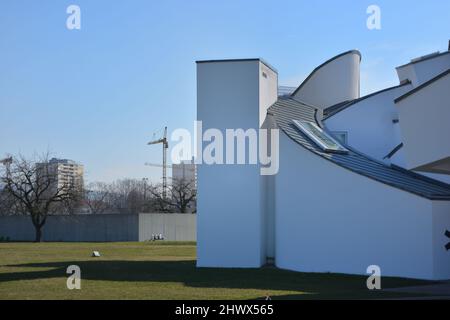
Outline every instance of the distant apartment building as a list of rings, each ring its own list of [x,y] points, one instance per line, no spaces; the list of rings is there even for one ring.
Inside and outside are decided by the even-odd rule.
[[[9,157],[2,159],[0,159],[0,166],[4,166],[6,168],[6,172],[7,171],[13,160],[12,157],[9,156]],[[0,180],[0,191],[4,190],[5,184],[4,182]]]
[[[189,181],[194,188],[196,185],[196,165],[194,164],[194,160],[186,160],[184,161],[183,161],[179,164],[173,164],[172,167],[172,179],[175,180],[183,180],[187,182]]]
[[[54,184],[53,188],[63,188],[64,186],[77,189],[78,190],[82,190],[84,186],[84,169],[83,165],[79,164],[74,161],[66,159],[61,159],[53,158],[47,163],[37,163],[38,170],[46,170],[47,165],[49,175],[54,177],[53,185]]]
[[[172,165],[172,183],[177,184],[179,187],[184,186],[180,189],[184,189],[183,192],[185,192],[187,197],[188,197],[194,193],[196,193],[197,185],[196,166],[193,159],[191,160],[182,161],[181,163]],[[187,212],[190,213],[196,212],[196,200],[189,201]]]

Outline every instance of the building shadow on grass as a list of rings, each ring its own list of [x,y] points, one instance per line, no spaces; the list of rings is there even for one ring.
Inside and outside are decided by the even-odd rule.
[[[373,292],[369,292],[366,286],[367,277],[341,274],[321,273],[303,273],[283,270],[272,267],[254,269],[196,268],[196,260],[180,261],[116,261],[93,260],[89,261],[75,261],[11,265],[7,267],[30,268],[43,268],[50,269],[38,271],[34,270],[10,273],[0,273],[0,283],[12,281],[45,279],[52,278],[67,278],[66,270],[69,265],[78,265],[81,269],[82,279],[90,280],[136,282],[178,282],[190,287],[199,288],[251,289],[263,290],[268,293],[279,290],[298,292],[293,294],[275,297],[285,299],[299,299],[358,298],[376,298]],[[426,281],[395,278],[383,278],[383,287],[400,287],[404,286],[430,284]]]

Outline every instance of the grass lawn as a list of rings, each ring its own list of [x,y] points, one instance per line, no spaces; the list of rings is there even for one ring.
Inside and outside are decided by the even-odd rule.
[[[366,277],[337,274],[320,274],[292,272],[269,267],[258,269],[235,269],[195,268],[196,250],[195,243],[162,243],[0,243],[0,299],[258,299],[268,294],[274,299],[333,299],[356,298],[368,299],[389,298],[404,296],[397,293],[369,291],[366,287]],[[67,275],[66,270],[72,263],[81,267],[81,290],[68,290],[66,286]],[[395,278],[382,278],[382,287],[387,288],[424,284],[428,283],[423,281]],[[90,257],[93,250],[98,250],[103,255],[99,258]]]

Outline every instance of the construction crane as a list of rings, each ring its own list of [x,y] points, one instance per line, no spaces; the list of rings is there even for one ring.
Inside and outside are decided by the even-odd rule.
[[[165,167],[161,164],[149,163],[147,161],[145,164],[146,166],[159,167]],[[195,169],[185,168],[183,168],[183,170],[195,172]],[[173,165],[167,165],[166,163],[166,168],[173,168]]]
[[[166,198],[167,190],[167,174],[166,170],[167,166],[167,151],[168,147],[167,132],[167,127],[165,127],[164,130],[164,134],[162,138],[149,142],[148,145],[160,144],[161,142],[163,149],[163,162],[162,166],[163,170],[163,198]]]
[[[190,168],[182,167],[183,171],[185,171],[193,172],[195,177],[194,179],[196,180],[196,169],[194,168]],[[143,165],[147,166],[156,167],[164,167],[163,165],[159,164],[151,163],[147,162]],[[168,165],[166,164],[165,168],[169,168],[173,169],[174,167],[174,165]],[[183,173],[183,178],[184,176],[184,172]],[[173,180],[173,177],[172,178]]]

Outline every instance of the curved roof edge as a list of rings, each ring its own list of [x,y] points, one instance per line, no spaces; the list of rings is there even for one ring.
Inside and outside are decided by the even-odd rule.
[[[361,62],[362,56],[359,50],[354,49],[352,50],[347,51],[335,56],[316,67],[308,76],[297,88],[290,96],[293,97],[310,79],[317,71],[326,65],[343,56],[350,54],[355,54],[359,55]]]
[[[436,58],[450,53],[450,50],[448,51],[441,52],[433,55],[424,56],[423,58],[418,58],[419,60],[412,61],[408,63],[396,67],[397,70],[401,68],[403,68],[407,66],[419,63]]]
[[[339,103],[333,106],[328,107],[324,111],[325,114],[323,120],[326,120],[346,109],[349,107],[354,105],[362,101],[382,93],[395,89],[399,88],[406,85],[410,85],[412,81],[408,80],[398,85],[390,87],[377,91],[356,99],[348,101],[345,103]]]
[[[395,103],[397,103],[406,98],[410,96],[428,86],[433,83],[449,74],[450,74],[450,69],[447,69],[447,70],[417,87],[409,91],[403,95],[394,100]]]

